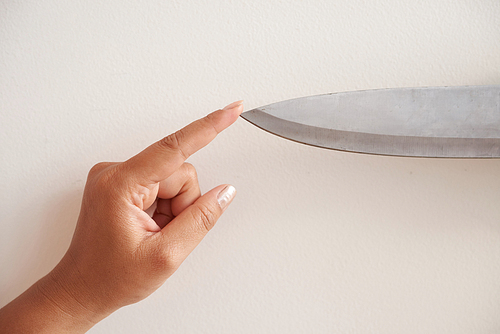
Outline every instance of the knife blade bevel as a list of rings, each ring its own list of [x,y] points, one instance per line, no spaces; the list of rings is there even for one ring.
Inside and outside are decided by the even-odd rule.
[[[307,109],[315,99],[324,99],[321,103],[328,103],[328,99],[333,98],[330,94],[301,98],[280,102],[245,112],[241,116],[251,123],[264,130],[284,138],[301,143],[318,147],[350,152],[393,156],[463,158],[500,158],[500,129],[497,124],[500,124],[500,86],[477,86],[477,90],[472,86],[457,87],[405,88],[399,90],[403,92],[407,101],[409,93],[415,96],[432,96],[427,100],[420,101],[413,99],[413,103],[427,104],[432,109],[433,117],[439,118],[440,109],[431,104],[438,104],[446,112],[447,105],[439,99],[441,94],[449,100],[456,94],[464,92],[468,94],[457,95],[457,101],[465,101],[465,113],[470,111],[471,115],[457,115],[465,120],[458,124],[456,128],[467,135],[460,137],[433,135],[426,136],[383,133],[371,133],[367,131],[356,131],[341,129],[335,129],[333,124],[329,128],[293,121],[272,115],[269,110],[277,114],[282,114],[286,115],[287,107],[295,112],[305,112],[301,119],[307,121]],[[389,94],[391,104],[396,100],[392,95],[398,93],[398,89],[391,90],[378,90],[378,93]],[[465,127],[463,123],[472,118],[476,123],[464,124],[470,127]],[[450,125],[450,114],[443,124]],[[476,99],[467,104],[470,94]],[[321,117],[321,111],[314,114],[316,118]],[[378,94],[376,90],[371,90],[369,94]],[[487,96],[489,99],[480,100],[481,96]],[[295,113],[288,118],[298,118]],[[351,92],[359,95],[363,91]],[[428,130],[416,128],[420,131],[424,132]],[[467,136],[470,132],[474,136]],[[464,113],[464,109],[459,112]]]

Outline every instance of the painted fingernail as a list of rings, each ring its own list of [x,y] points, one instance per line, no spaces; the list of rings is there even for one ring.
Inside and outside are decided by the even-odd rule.
[[[231,202],[236,194],[236,190],[233,186],[229,185],[228,185],[219,192],[217,196],[217,200],[219,205],[223,211],[224,211]]]
[[[243,104],[243,100],[239,100],[241,101],[237,101],[230,104],[223,108],[223,110],[230,110],[235,108],[238,107]]]

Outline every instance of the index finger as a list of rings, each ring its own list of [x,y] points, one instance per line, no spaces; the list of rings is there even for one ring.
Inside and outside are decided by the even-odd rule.
[[[181,166],[188,157],[211,142],[218,134],[236,121],[243,109],[242,101],[237,101],[198,120],[190,124],[178,131],[170,135],[151,145],[135,156],[125,162],[128,166],[128,170],[141,181],[149,183],[156,183],[169,177],[176,170]]]

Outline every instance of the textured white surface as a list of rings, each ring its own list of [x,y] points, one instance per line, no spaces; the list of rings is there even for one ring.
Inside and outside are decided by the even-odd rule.
[[[0,305],[4,305],[53,267],[65,252],[74,229],[87,170],[98,161],[122,160],[187,123],[237,99],[245,99],[247,109],[289,98],[340,91],[376,88],[500,83],[500,4],[497,0],[259,1],[67,1],[5,1],[0,4],[0,215]],[[216,226],[171,279],[147,300],[120,310],[92,329],[93,333],[500,333],[500,160],[436,160],[367,156],[323,150],[297,144],[270,135],[241,120],[189,161],[197,167],[203,191],[226,181],[237,188],[238,196]]]

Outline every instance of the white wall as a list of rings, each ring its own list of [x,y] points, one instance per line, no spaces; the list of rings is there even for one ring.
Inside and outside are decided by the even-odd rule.
[[[0,5],[0,229],[0,305],[4,305],[56,265],[69,244],[75,225],[87,171],[95,162],[126,159],[154,141],[196,119],[235,100],[246,99],[246,110],[276,101],[313,94],[373,88],[451,85],[500,84],[500,2],[496,0],[468,0],[208,1],[47,1],[3,1]],[[239,191],[234,202],[209,235],[169,281],[147,300],[120,310],[90,330],[94,333],[500,333],[500,160],[458,160],[398,158],[359,155],[312,148],[273,136],[241,120],[189,161],[197,166],[203,191],[223,182],[233,183]]]

